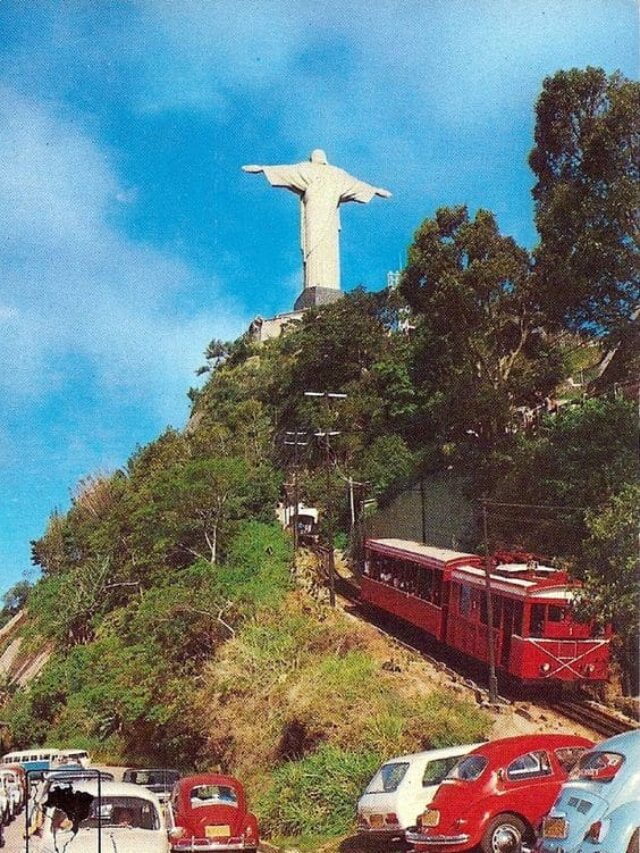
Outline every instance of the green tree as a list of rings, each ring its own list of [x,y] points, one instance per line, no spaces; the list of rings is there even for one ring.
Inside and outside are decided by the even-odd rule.
[[[67,517],[58,510],[54,510],[49,518],[45,532],[41,538],[31,541],[31,558],[33,563],[40,566],[45,574],[52,575],[64,570],[68,564],[67,537]]]
[[[536,553],[567,558],[575,557],[581,553],[583,541],[587,538],[586,511],[596,512],[621,489],[624,484],[639,482],[637,449],[637,418],[634,404],[625,400],[590,399],[582,406],[571,407],[544,421],[537,433],[531,435],[521,434],[503,469],[503,474],[493,494],[499,501],[518,505],[527,504],[543,507],[549,505],[558,509],[495,508],[490,515],[492,537],[498,544],[519,545]]]
[[[137,507],[135,518],[139,537],[138,548],[144,547],[145,538],[160,554],[182,553],[177,564],[183,565],[196,559],[205,559],[214,565],[217,561],[221,538],[228,530],[229,524],[252,515],[258,519],[271,518],[276,503],[279,484],[275,471],[268,464],[252,468],[244,459],[233,457],[195,459],[171,467],[156,478],[151,491]]]
[[[638,551],[638,532],[640,528],[640,483],[627,484],[599,510],[590,511],[587,517],[589,536],[584,545],[584,559],[578,563],[578,571],[585,584],[577,603],[579,616],[601,623],[611,623],[615,632],[613,648],[624,676],[623,683],[627,695],[636,695],[638,688],[639,654],[638,614],[640,610],[640,559]]]
[[[511,238],[500,235],[493,213],[480,209],[472,221],[465,206],[439,209],[433,219],[426,219],[415,234],[400,286],[417,320],[417,382],[428,397],[421,411],[428,430],[438,434],[443,443],[464,441],[470,435],[476,435],[484,449],[493,447],[504,436],[515,407],[536,402],[557,382],[561,363],[552,342],[543,332],[543,319],[531,275],[529,254]]]
[[[405,441],[399,435],[384,435],[377,438],[363,453],[360,460],[359,475],[363,481],[369,484],[371,489],[370,494],[376,497],[380,495],[394,482],[407,477],[412,471],[415,460]]]
[[[535,146],[530,155],[530,164],[537,178],[533,191],[536,208],[536,224],[542,241],[536,252],[536,270],[549,315],[573,328],[591,327],[606,333],[616,343],[635,328],[640,299],[640,267],[638,254],[640,231],[640,84],[626,79],[619,72],[609,76],[601,69],[589,67],[583,70],[560,71],[545,80],[536,108]]]
[[[96,557],[85,560],[80,566],[71,567],[67,571],[44,577],[33,589],[29,599],[29,611],[41,633],[56,640],[63,646],[89,642],[94,638],[98,618],[114,606],[113,586],[109,559]]]
[[[30,582],[26,580],[20,580],[4,593],[2,598],[3,610],[10,615],[14,615],[25,605],[31,588]]]

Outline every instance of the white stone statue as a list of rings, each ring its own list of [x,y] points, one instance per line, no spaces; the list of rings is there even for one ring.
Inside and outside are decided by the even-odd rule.
[[[367,203],[376,195],[386,198],[391,196],[390,192],[370,185],[350,175],[346,171],[329,164],[324,151],[317,149],[312,152],[310,160],[290,165],[261,166],[253,165],[242,166],[243,171],[251,173],[264,173],[271,186],[282,187],[299,195],[301,204],[301,247],[303,259],[304,288],[319,287],[340,291],[339,241],[340,220],[339,209],[340,204],[351,201]]]

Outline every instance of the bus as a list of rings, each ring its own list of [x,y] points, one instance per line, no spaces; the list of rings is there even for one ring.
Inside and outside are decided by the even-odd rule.
[[[16,751],[5,754],[1,760],[1,765],[19,765],[26,771],[32,774],[39,773],[43,773],[57,766],[57,761],[61,750],[45,747],[35,747],[28,750]]]

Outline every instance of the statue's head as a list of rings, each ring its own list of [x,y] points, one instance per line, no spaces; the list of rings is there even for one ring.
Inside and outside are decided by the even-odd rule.
[[[316,149],[312,151],[310,158],[310,162],[324,165],[328,165],[326,154],[323,149]]]

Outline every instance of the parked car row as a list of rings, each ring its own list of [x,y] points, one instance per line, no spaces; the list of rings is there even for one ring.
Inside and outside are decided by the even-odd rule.
[[[582,737],[558,734],[521,736],[446,750],[436,750],[397,757],[382,765],[358,802],[358,830],[365,837],[393,841],[404,838],[416,853],[459,853],[477,849],[485,853],[520,853],[534,849],[543,853],[640,853],[640,729],[616,736],[597,745]]]
[[[379,842],[405,840],[416,853],[461,853],[472,850],[491,853],[640,853],[640,729],[616,736],[596,745],[584,737],[562,734],[527,735],[400,756],[383,763],[358,802],[358,828],[361,835]],[[260,839],[257,818],[249,811],[242,783],[230,776],[210,773],[180,777],[175,769],[128,769],[122,782],[115,782],[111,773],[78,767],[48,772],[33,797],[29,819],[29,850],[35,853],[56,853],[73,840],[73,853],[94,853],[98,835],[119,853],[210,853],[226,851],[257,852]],[[24,807],[24,785],[19,772],[2,767],[0,791],[22,786],[23,797],[0,796],[0,810]]]
[[[108,849],[124,853],[170,853],[245,851],[257,851],[259,840],[257,820],[248,810],[243,786],[236,778],[219,774],[201,774],[180,779],[178,771],[166,769],[143,770],[132,768],[125,771],[122,782],[115,782],[112,774],[88,768],[67,769],[46,773],[34,796],[29,821],[29,851],[36,853],[57,853],[68,848],[76,853],[96,853],[98,836]]]
[[[4,827],[13,821],[24,809],[26,800],[26,789],[25,774],[20,766],[0,766],[0,847],[4,846]]]

